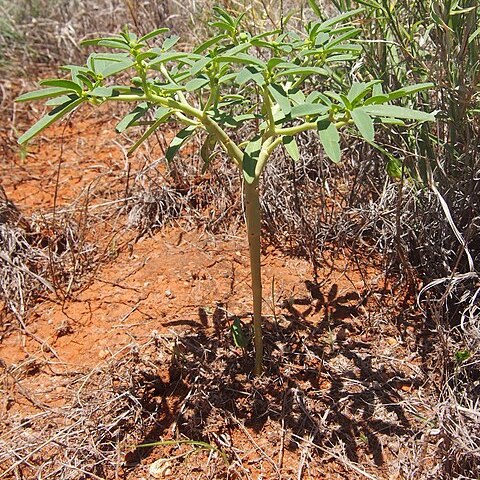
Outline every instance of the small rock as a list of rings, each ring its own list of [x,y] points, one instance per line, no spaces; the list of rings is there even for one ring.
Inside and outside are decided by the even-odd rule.
[[[170,299],[176,298],[175,297],[175,296],[168,288],[165,292],[165,296]]]
[[[102,349],[98,354],[99,358],[101,359],[105,359],[109,354],[108,350]]]
[[[153,477],[157,479],[168,477],[172,474],[171,462],[166,459],[161,458],[152,463],[149,468],[149,474]]]

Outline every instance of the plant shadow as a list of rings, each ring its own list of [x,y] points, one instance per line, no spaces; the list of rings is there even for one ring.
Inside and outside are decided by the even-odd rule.
[[[418,388],[424,379],[410,376],[394,362],[380,358],[376,345],[362,339],[362,327],[358,324],[359,308],[364,299],[354,291],[338,297],[338,288],[335,284],[323,295],[316,284],[307,286],[310,297],[292,299],[282,304],[282,312],[273,318],[264,318],[265,372],[261,377],[254,377],[251,347],[246,354],[232,343],[230,328],[233,319],[225,313],[198,311],[202,328],[177,336],[168,367],[163,364],[167,380],[146,378],[153,389],[148,409],[157,413],[158,419],[140,443],[149,443],[165,438],[186,438],[213,443],[220,448],[219,439],[229,435],[236,429],[257,438],[267,434],[284,438],[283,448],[296,452],[307,441],[321,458],[330,449],[340,449],[351,462],[362,463],[367,458],[380,468],[385,462],[385,446],[390,438],[408,438],[415,434],[418,420],[404,405],[403,385]],[[138,448],[129,454],[130,465],[134,465],[150,453],[151,449]],[[300,305],[307,308],[302,312],[297,309]],[[281,455],[273,451],[272,456]]]

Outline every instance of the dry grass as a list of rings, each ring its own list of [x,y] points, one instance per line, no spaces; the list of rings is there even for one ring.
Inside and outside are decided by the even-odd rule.
[[[60,299],[65,299],[87,281],[98,259],[96,247],[86,241],[86,225],[68,215],[57,215],[53,221],[38,216],[28,220],[8,198],[0,185],[0,248],[0,295],[4,300],[6,305],[23,325],[27,313],[33,302],[38,301],[38,297],[47,294],[53,294]]]

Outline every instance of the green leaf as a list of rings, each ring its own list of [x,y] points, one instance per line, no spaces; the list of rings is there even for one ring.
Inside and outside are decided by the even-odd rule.
[[[129,68],[136,62],[124,54],[112,54],[91,54],[87,60],[87,64],[95,74],[105,77],[113,75]]]
[[[175,35],[168,38],[163,42],[162,46],[162,50],[166,51],[172,48],[180,39],[180,37]]]
[[[78,84],[70,80],[58,79],[50,79],[46,80],[39,81],[40,84],[49,87],[56,87],[75,92],[81,95],[82,91],[83,91],[82,87]]]
[[[193,52],[196,54],[200,54],[212,46],[215,45],[225,39],[229,37],[228,36],[224,34],[220,34],[216,36],[209,39],[198,46],[197,46]]]
[[[314,48],[316,49],[311,49],[303,50],[299,52],[299,57],[315,57],[322,56],[324,53],[324,49],[322,48]],[[292,65],[295,66],[299,66],[297,65]]]
[[[244,350],[248,347],[250,340],[249,336],[245,334],[244,330],[245,326],[241,320],[237,317],[235,317],[233,323],[231,327],[232,338],[234,343],[236,347],[241,348]]]
[[[45,106],[49,106],[56,107],[56,106],[61,105],[71,100],[78,98],[78,95],[77,95],[73,93],[69,95],[63,95],[59,97],[55,97],[45,102]]]
[[[156,90],[162,93],[163,92],[170,92],[168,93],[175,92],[185,90],[185,86],[174,83],[160,84],[155,83],[153,86],[155,90]]]
[[[270,93],[273,98],[279,105],[281,109],[285,116],[289,115],[291,111],[291,106],[289,98],[283,87],[280,85],[272,83],[273,84],[268,85],[268,89]]]
[[[233,34],[235,31],[235,27],[226,22],[220,21],[215,21],[217,22],[213,22],[209,23],[210,26],[216,28],[221,31],[225,31],[231,33],[229,34]]]
[[[242,85],[250,81],[252,81],[258,85],[262,87],[265,83],[264,77],[261,71],[259,71],[257,67],[250,65],[239,71],[235,78],[235,82],[239,85]]]
[[[269,59],[267,63],[267,70],[270,72],[274,70],[278,66],[287,63],[281,58],[277,57],[273,57]],[[294,66],[294,64],[288,64],[289,67]]]
[[[480,27],[479,27],[469,36],[468,40],[468,44],[471,44],[480,34]]]
[[[167,113],[163,115],[159,115],[157,120],[143,133],[139,140],[136,141],[132,147],[128,150],[127,155],[128,156],[132,155],[139,147],[143,143],[153,134],[162,123],[164,123],[171,113],[170,109],[164,109]],[[162,106],[159,110],[163,109]],[[157,116],[158,112],[157,110],[157,114],[154,116]]]
[[[381,79],[369,82],[357,82],[353,83],[347,95],[348,98],[352,105],[354,106],[370,91],[374,84],[381,83]]]
[[[109,87],[99,86],[90,91],[88,95],[91,97],[101,97],[99,98],[107,97],[111,97],[116,96],[113,87]]]
[[[185,87],[186,91],[190,91],[189,92],[197,90],[201,88],[202,88],[209,83],[209,78],[205,76],[200,76],[202,77],[197,77],[192,79],[188,82],[186,83]]]
[[[94,84],[90,78],[82,73],[78,73],[76,76],[78,80],[78,81],[82,82],[85,87],[90,90],[93,89]]]
[[[23,144],[27,143],[30,139],[37,135],[42,131],[53,123],[61,118],[73,110],[85,101],[86,101],[86,98],[82,98],[74,97],[74,99],[70,99],[64,103],[58,106],[51,111],[46,115],[39,120],[18,139],[18,143]]]
[[[218,79],[218,84],[227,83],[232,81],[237,78],[237,73],[233,72],[222,76]]]
[[[354,122],[361,135],[369,142],[373,142],[375,133],[374,130],[374,126],[372,118],[361,108],[357,108],[351,111],[351,115]]]
[[[402,120],[394,118],[379,117],[379,119],[382,124],[389,125],[394,125],[405,126],[405,122]]]
[[[352,38],[356,36],[360,33],[360,30],[352,27],[348,29],[348,30],[337,37],[332,38],[325,47],[326,50],[329,50],[344,41]]]
[[[294,137],[292,136],[284,136],[282,140],[287,152],[290,156],[295,162],[299,160],[300,156],[299,149]]]
[[[381,96],[385,95],[383,91],[383,88],[382,83],[377,83],[373,85],[372,92],[372,96]]]
[[[280,29],[274,29],[276,30],[266,31],[260,34],[256,35],[251,38],[251,42],[252,41],[264,38],[271,36],[280,34],[283,31]],[[290,31],[289,34],[289,35],[293,35]]]
[[[190,64],[191,60],[195,60],[191,63],[194,64],[197,59],[202,57],[193,54],[189,54],[185,52],[177,52],[173,51],[169,52],[162,52],[158,49],[154,48],[149,51],[149,52],[157,54],[155,58],[151,58],[149,65],[149,68],[154,66],[160,63],[164,64],[170,61],[180,60],[184,63]]]
[[[392,117],[402,119],[424,121],[435,121],[435,115],[431,113],[424,112],[416,110],[398,106],[386,105],[370,105],[362,107],[365,112],[370,115],[384,117]]]
[[[250,184],[253,183],[256,177],[255,172],[261,149],[262,143],[262,138],[259,136],[251,140],[247,145],[244,150],[243,160],[242,165],[244,178],[246,182]]]
[[[342,96],[335,92],[329,91],[325,91],[324,93],[327,97],[331,98],[341,105],[343,102]]]
[[[228,23],[232,25],[236,24],[235,23],[235,19],[224,10],[221,7],[215,6],[213,8],[215,15],[217,18],[221,18]]]
[[[136,121],[140,118],[143,117],[148,110],[148,104],[145,102],[140,103],[135,109],[128,114],[117,124],[116,129],[117,132],[120,133],[122,132],[130,126]]]
[[[329,63],[340,62],[356,60],[359,56],[357,54],[353,55],[354,54],[338,54],[340,55],[335,55],[329,56],[325,59],[325,63]]]
[[[99,45],[108,46],[104,42],[115,44],[115,48],[121,48],[116,46],[121,44],[121,46],[129,48],[128,44],[123,37],[118,36],[114,37],[108,37],[100,38],[86,39],[81,41],[80,44],[82,46],[101,46]]]
[[[386,167],[386,171],[389,176],[394,179],[400,179],[402,175],[402,162],[399,160],[393,157],[392,156],[388,162],[387,161]]]
[[[122,32],[121,31],[121,35],[128,43],[129,44],[137,43],[137,34],[133,32],[130,32],[128,28],[128,25],[125,25]]]
[[[171,142],[166,152],[165,156],[168,162],[171,162],[176,154],[179,150],[184,144],[192,135],[196,128],[195,126],[188,126],[180,131]]]
[[[137,62],[139,62],[145,60],[150,60],[150,61],[157,58],[158,56],[158,49],[151,49],[151,50],[138,54],[136,57]]]
[[[388,97],[390,101],[412,94],[429,89],[436,85],[432,83],[422,83],[420,84],[416,84],[404,87],[389,93]]]
[[[316,37],[315,40],[315,46],[318,47],[322,47],[327,43],[330,38],[330,36],[328,33],[324,32],[319,32]]]
[[[158,107],[156,111],[155,110],[154,118],[161,121],[161,122],[165,122],[168,118],[172,112],[172,110],[168,108],[164,107]]]
[[[214,58],[216,62],[236,63],[250,65],[254,65],[262,69],[266,69],[266,63],[258,58],[248,54],[242,53],[235,53],[237,54],[220,55]]]
[[[316,103],[303,103],[293,107],[290,114],[292,118],[295,118],[303,116],[312,115],[322,115],[328,112],[328,106]]]
[[[455,354],[455,359],[458,364],[462,364],[472,356],[472,354],[470,351],[466,350],[458,350]]]
[[[324,149],[327,156],[335,163],[340,162],[341,158],[340,140],[340,136],[335,124],[331,122],[328,119],[318,123],[318,130],[320,141]]]
[[[390,96],[386,95],[382,94],[383,95],[376,95],[369,98],[364,101],[363,105],[366,106],[373,104],[382,104],[388,102]]]
[[[55,97],[62,95],[69,92],[64,88],[52,87],[50,88],[46,88],[26,93],[21,95],[14,100],[17,102],[23,102],[42,99],[46,98]]]
[[[292,91],[290,89],[289,92],[289,98],[295,103],[299,105],[305,103],[306,99],[305,95],[301,89],[296,89]]]
[[[221,114],[213,117],[214,120],[221,125],[225,125],[225,126],[234,128],[240,126],[241,124],[253,119],[260,119],[260,116],[253,114],[245,114],[236,116],[229,114]]]
[[[347,96],[343,95],[345,94],[340,93],[339,96],[339,97],[341,101],[340,103],[344,106],[346,110],[352,110],[353,107]]]
[[[432,19],[435,23],[435,24],[443,29],[450,32],[450,33],[454,33],[454,31],[450,28],[436,11],[435,6],[439,5],[432,2],[430,5],[430,14]]]
[[[170,30],[167,28],[160,28],[155,30],[154,30],[139,38],[138,41],[140,43],[146,42],[147,41],[154,37],[168,32]]]
[[[221,101],[218,102],[217,107],[217,108],[221,110],[221,109],[226,107],[230,107],[234,105],[239,105],[243,103],[246,103],[247,101],[244,96],[227,95],[221,97]]]
[[[328,72],[324,68],[318,67],[297,67],[282,71],[278,71],[275,76],[296,76],[300,75],[305,76],[309,75],[316,74],[324,76],[328,76]]]
[[[100,40],[102,41],[98,42],[98,46],[100,46],[110,48],[115,48],[120,49],[126,51],[130,51],[130,46],[123,41],[105,40]]]
[[[190,70],[190,74],[193,76],[197,75],[200,71],[201,71],[208,65],[212,62],[212,58],[208,57],[202,57],[193,64]]]
[[[324,30],[332,26],[342,22],[352,17],[357,15],[365,10],[364,8],[359,8],[354,10],[348,11],[325,21],[320,25],[320,30]]]
[[[309,5],[310,7],[317,16],[321,18],[323,16],[320,8],[317,4],[315,0],[308,0]]]

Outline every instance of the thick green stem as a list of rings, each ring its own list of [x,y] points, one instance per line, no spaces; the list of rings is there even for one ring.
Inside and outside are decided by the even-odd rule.
[[[254,331],[255,361],[254,371],[255,375],[261,375],[263,368],[263,348],[262,325],[262,293],[261,270],[261,215],[259,193],[259,183],[257,178],[253,183],[244,183],[246,215],[247,230],[249,245],[251,276],[253,296]]]
[[[291,127],[281,128],[275,128],[275,135],[293,136],[304,131],[311,130],[317,130],[318,126],[317,122],[305,122],[305,123]],[[340,120],[334,123],[338,130],[348,124],[352,124],[354,120]]]

